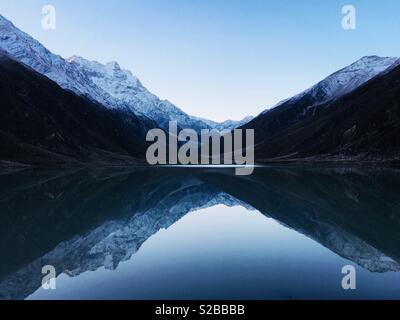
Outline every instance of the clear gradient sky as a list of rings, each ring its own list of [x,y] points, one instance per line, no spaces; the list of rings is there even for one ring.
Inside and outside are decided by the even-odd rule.
[[[278,102],[307,88],[331,73],[351,63],[365,55],[400,56],[400,1],[394,0],[161,0],[0,0],[0,13],[56,53],[66,57],[76,54],[99,62],[118,61],[123,68],[130,69],[155,94],[174,103],[188,113],[214,120],[240,119],[249,114],[255,115]],[[54,5],[57,11],[57,30],[46,31],[41,28],[41,7],[46,4]],[[357,28],[354,32],[341,29],[342,5],[353,4],[357,10]]]

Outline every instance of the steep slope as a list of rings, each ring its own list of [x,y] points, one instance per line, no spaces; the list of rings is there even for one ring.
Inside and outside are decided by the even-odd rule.
[[[278,130],[268,135],[258,136],[258,143],[256,147],[256,157],[261,161],[274,158],[295,159],[304,158],[336,160],[344,159],[351,160],[400,160],[400,66],[396,66],[374,78],[350,93],[338,99],[320,105],[314,109],[313,114],[307,117],[298,119],[293,123],[286,123],[285,130]],[[253,122],[257,134],[271,130],[264,127],[265,123],[272,120],[267,117],[260,121]]]
[[[280,103],[271,109],[265,111],[253,120],[244,126],[244,128],[255,128],[256,141],[260,142],[274,135],[284,131],[298,122],[313,116],[318,110],[319,106],[328,102],[339,99],[362,85],[382,72],[395,65],[398,58],[367,56],[329,76],[309,89],[294,97],[286,100]]]
[[[74,65],[68,63],[61,57],[52,53],[37,41],[27,34],[23,32],[16,27],[9,21],[0,15],[0,48],[2,49],[15,59],[29,66],[36,71],[49,78],[60,85],[64,89],[70,90],[80,95],[84,95],[88,97],[96,97],[95,100],[111,108],[117,101],[110,101],[111,97],[107,93],[103,91],[93,83]]]
[[[111,62],[104,65],[95,61],[90,61],[78,56],[74,56],[66,60],[70,63],[82,71],[86,78],[90,79],[95,84],[114,98],[128,106],[136,113],[146,116],[160,125],[161,128],[168,130],[169,121],[177,121],[180,128],[191,128],[199,131],[202,129],[215,129],[220,131],[233,129],[250,121],[251,117],[246,118],[239,122],[230,120],[221,123],[217,123],[212,121],[190,116],[167,100],[162,100],[147,90],[142,84],[139,79],[132,74],[129,70],[123,70],[117,62]]]
[[[0,51],[0,159],[26,163],[61,163],[79,161],[94,163],[114,160],[131,162],[138,158],[144,158],[145,150],[144,140],[139,137],[141,129],[140,119],[134,117],[126,118],[120,111],[107,109],[101,105],[62,89],[57,84],[26,66],[10,58],[6,53]]]
[[[248,122],[249,117],[239,122],[229,120],[223,123],[218,123],[189,116],[180,109],[168,101],[160,99],[148,91],[130,71],[122,70],[115,61],[104,66],[96,62],[92,62],[76,56],[66,60],[59,56],[54,54],[33,38],[16,27],[9,21],[0,15],[0,48],[19,61],[25,64],[59,84],[63,88],[74,92],[79,95],[83,95],[111,109],[123,110],[128,118],[137,116],[141,119],[143,135],[151,128],[158,127],[168,129],[168,121],[178,121],[181,128],[230,130]]]
[[[290,99],[290,101],[294,102],[298,101],[307,95],[314,99],[314,104],[321,104],[330,100],[339,98],[352,91],[395,64],[398,59],[399,58],[393,57],[366,56],[352,64],[334,73],[304,92]]]

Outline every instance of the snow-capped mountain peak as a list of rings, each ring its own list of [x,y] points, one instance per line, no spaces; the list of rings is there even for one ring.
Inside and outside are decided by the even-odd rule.
[[[151,95],[143,86],[140,82],[130,71],[121,69],[120,65],[116,62],[111,62],[104,64],[102,64],[96,61],[90,61],[79,56],[74,56],[66,60],[82,70],[85,75],[98,86],[103,90],[113,97],[128,103],[132,102],[133,95],[136,95],[138,91],[147,91],[147,93]]]
[[[72,91],[77,94],[85,96],[104,105],[109,108],[120,108],[122,107],[117,100],[113,100],[110,95],[97,86],[84,74],[74,65],[70,63],[58,55],[54,54],[33,38],[20,30],[4,17],[0,15],[0,48],[16,60],[23,63],[38,72],[52,80],[65,89]]]
[[[330,75],[326,78],[310,88],[299,94],[291,98],[283,100],[273,107],[272,109],[280,106],[288,102],[294,103],[306,96],[311,97],[314,101],[314,105],[321,104],[339,98],[356,89],[365,83],[394,65],[399,63],[399,57],[381,57],[374,55],[370,56],[365,56],[346,67]],[[268,112],[271,108],[263,112]]]
[[[352,64],[336,72],[322,81],[316,86],[322,87],[326,94],[326,99],[330,99],[342,96],[352,91],[379,74],[395,63],[398,58],[391,57],[365,56]]]
[[[66,60],[73,64],[75,64],[95,84],[114,98],[122,102],[128,106],[136,113],[144,115],[148,117],[160,125],[163,129],[168,129],[169,121],[177,121],[179,126],[185,128],[192,128],[196,130],[207,129],[230,130],[241,125],[243,121],[237,122],[229,120],[222,123],[215,122],[188,115],[179,108],[167,100],[162,100],[145,88],[138,78],[133,75],[131,71],[122,69],[117,62],[111,62],[104,64],[94,61],[90,61],[78,56],[74,56]],[[247,117],[244,121],[249,121]]]
[[[149,119],[154,121],[162,128],[167,129],[169,121],[177,121],[181,127],[192,128],[196,130],[205,129],[235,128],[242,122],[229,121],[222,124],[190,116],[168,101],[160,99],[145,88],[139,80],[128,70],[123,70],[115,60],[104,65],[98,62],[90,61],[78,56],[74,56],[68,59],[64,59],[60,56],[52,53],[36,40],[16,27],[8,20],[0,15],[0,48],[16,60],[25,64],[54,81],[63,88],[96,101],[108,108],[118,109],[138,115],[143,119]]]

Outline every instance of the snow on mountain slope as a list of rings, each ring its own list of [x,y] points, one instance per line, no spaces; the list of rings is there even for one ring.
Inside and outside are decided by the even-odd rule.
[[[79,70],[76,66],[66,62],[63,58],[52,53],[37,41],[27,34],[18,29],[9,21],[0,15],[0,48],[2,49],[15,59],[27,65],[36,71],[46,76],[58,84],[63,88],[72,91],[77,94],[86,96],[101,103],[107,107],[114,107],[118,106],[118,101],[113,101],[109,95],[98,87]]]
[[[204,129],[230,130],[241,125],[253,119],[248,117],[239,122],[230,120],[220,123],[215,122],[187,115],[187,114],[167,100],[162,100],[147,90],[142,84],[138,78],[133,75],[131,71],[122,69],[117,62],[111,62],[104,65],[95,61],[90,61],[78,56],[74,56],[66,60],[70,63],[77,66],[80,70],[98,86],[113,97],[126,104],[137,113],[145,115],[159,124],[165,129],[168,129],[168,125],[169,121],[177,121],[179,126],[183,128],[192,128],[197,130]]]
[[[276,108],[288,102],[294,103],[302,98],[306,96],[311,96],[316,103],[313,105],[321,104],[330,100],[336,99],[356,89],[379,74],[399,63],[400,61],[398,57],[365,56],[352,64],[334,73],[307,90],[291,98],[282,101],[272,108]],[[270,109],[263,112],[267,113]]]
[[[248,123],[255,118],[252,116],[248,116],[243,119],[239,121],[229,120],[227,120],[221,123],[219,123],[212,121],[206,119],[193,117],[193,118],[198,119],[208,124],[210,127],[214,128],[219,131],[228,131],[246,124],[247,123]]]
[[[66,60],[59,56],[54,54],[33,38],[20,30],[0,14],[0,49],[2,49],[15,59],[25,64],[59,84],[62,88],[72,91],[77,94],[85,96],[104,105],[105,107],[122,110],[128,113],[133,112],[138,115],[146,122],[147,119],[153,120],[161,127],[167,129],[169,121],[177,121],[180,127],[197,129],[232,129],[238,126],[243,122],[227,121],[221,124],[189,116],[181,110],[168,101],[160,99],[148,91],[130,71],[122,70],[116,62],[112,62],[105,65],[96,62],[92,62],[76,56]]]

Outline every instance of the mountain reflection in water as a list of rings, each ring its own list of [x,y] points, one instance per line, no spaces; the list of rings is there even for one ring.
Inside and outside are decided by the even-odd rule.
[[[400,171],[392,169],[281,167],[256,168],[253,176],[234,176],[234,169],[150,169],[146,168],[110,170],[26,171],[0,173],[0,299],[24,299],[41,290],[42,270],[43,265],[51,265],[64,274],[60,278],[79,279],[90,271],[102,281],[107,275],[104,270],[118,273],[123,263],[130,261],[140,252],[143,244],[164,229],[170,229],[183,218],[192,219],[189,213],[209,208],[227,211],[221,216],[210,216],[197,222],[199,228],[211,228],[228,223],[230,209],[234,218],[234,207],[241,206],[249,215],[240,216],[244,225],[254,212],[261,215],[257,219],[272,218],[275,224],[273,237],[284,239],[289,237],[285,230],[296,232],[291,241],[297,259],[280,256],[274,260],[274,253],[279,251],[279,243],[271,243],[275,251],[265,248],[270,260],[257,260],[257,254],[264,250],[260,244],[242,255],[242,274],[220,261],[219,268],[205,273],[202,285],[196,282],[184,292],[175,292],[170,288],[166,291],[158,277],[151,294],[141,295],[141,287],[133,292],[108,293],[101,298],[223,298],[340,298],[347,297],[400,298],[400,284],[394,282],[400,280],[400,198]],[[368,286],[359,282],[360,289],[351,297],[340,288],[341,270],[337,269],[336,289],[331,288],[330,280],[326,282],[324,291],[314,281],[301,288],[295,280],[301,277],[305,281],[326,269],[334,258],[342,264],[353,264],[357,266],[362,280],[369,281]],[[301,275],[282,273],[288,260],[300,264],[313,255],[318,264],[316,269]],[[225,290],[213,295],[211,288],[212,279],[225,276],[230,278]],[[251,283],[251,288],[241,291],[238,277],[257,272],[258,282]],[[194,268],[207,261],[212,265],[216,257],[204,253],[197,260],[187,255],[187,262],[192,259]],[[91,288],[92,293],[70,297],[78,299],[96,297],[96,288]],[[196,228],[196,224],[188,223],[187,242]],[[199,277],[198,270],[190,275],[186,274],[180,280]],[[210,239],[204,242],[205,250],[214,245]],[[226,246],[225,251],[232,249],[230,245],[219,242],[219,246]],[[179,259],[174,267],[179,278]],[[248,265],[254,259],[257,268]],[[253,236],[251,230],[247,230],[249,239]],[[55,298],[66,298],[58,295],[55,289]],[[370,288],[368,292],[362,290],[366,287]]]

